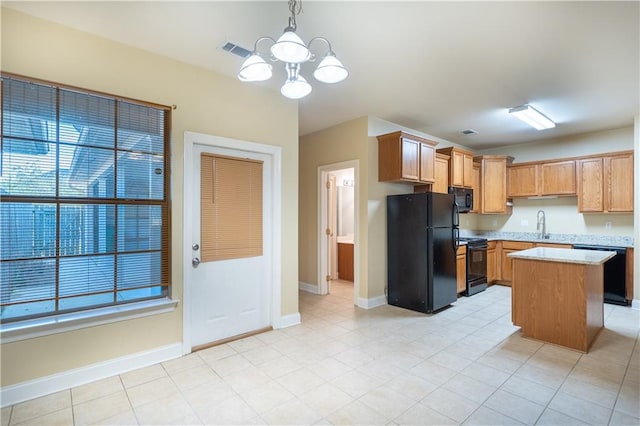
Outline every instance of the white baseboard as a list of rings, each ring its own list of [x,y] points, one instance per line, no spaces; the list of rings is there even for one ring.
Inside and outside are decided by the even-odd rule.
[[[379,296],[372,298],[367,299],[359,297],[357,299],[357,306],[366,309],[371,309],[380,306],[386,305],[387,301],[386,296],[382,295],[383,296]]]
[[[319,294],[319,287],[316,285],[303,282],[299,281],[299,288],[300,290],[314,294]]]
[[[301,317],[299,311],[298,313],[281,316],[273,325],[274,329],[279,329],[297,325],[301,324]]]
[[[636,310],[640,310],[640,299],[633,299],[632,301],[631,308]]]
[[[88,383],[172,359],[182,356],[182,343],[175,343],[148,351],[132,354],[67,371],[0,388],[0,392],[2,396],[0,404],[4,407]]]

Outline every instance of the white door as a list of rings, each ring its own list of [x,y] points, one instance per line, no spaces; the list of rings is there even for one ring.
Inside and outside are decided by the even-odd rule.
[[[271,182],[269,178],[272,166],[270,156],[262,154],[194,144],[191,178],[193,191],[191,217],[184,220],[191,220],[191,234],[192,264],[184,267],[192,268],[191,281],[184,286],[190,286],[191,324],[191,346],[196,347],[237,335],[264,328],[270,325],[271,299],[271,264],[272,254],[266,242],[271,240],[271,228],[264,225],[271,222]],[[200,261],[202,254],[201,227],[208,227],[208,218],[201,218],[201,154],[210,154],[263,161],[262,194],[263,218],[262,222],[263,242],[262,255],[228,260]]]

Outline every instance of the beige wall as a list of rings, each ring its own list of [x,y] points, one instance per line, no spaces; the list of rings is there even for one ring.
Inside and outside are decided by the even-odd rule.
[[[368,244],[366,212],[367,186],[361,183],[366,182],[368,166],[366,160],[367,152],[367,118],[363,117],[300,137],[299,157],[299,281],[318,286],[318,167],[353,160],[359,160],[359,168],[354,178],[355,182],[359,215],[356,219],[355,242],[359,258],[354,263],[360,266],[355,276],[359,281],[361,298],[366,296],[366,256]]]
[[[172,296],[182,299],[182,239],[183,219],[182,215],[183,157],[183,134],[186,130],[273,145],[282,146],[282,223],[282,315],[293,314],[298,312],[298,246],[298,123],[297,104],[282,97],[279,93],[250,85],[244,85],[235,79],[64,27],[4,8],[2,12],[2,70],[9,72],[166,105],[178,105],[172,116],[171,164],[172,230]],[[2,387],[12,384],[182,341],[182,303],[171,313],[1,345]]]
[[[582,214],[577,211],[577,197],[562,197],[555,199],[515,199],[512,215],[477,215],[476,230],[494,230],[506,232],[536,232],[536,214],[539,209],[543,209],[546,214],[547,228],[550,233],[616,235],[632,236],[634,229],[634,214]],[[562,158],[629,150],[634,149],[634,128],[632,127],[610,130],[545,141],[514,145],[484,151],[480,154],[505,154],[514,157],[514,163]],[[611,222],[611,229],[605,229],[605,222]]]

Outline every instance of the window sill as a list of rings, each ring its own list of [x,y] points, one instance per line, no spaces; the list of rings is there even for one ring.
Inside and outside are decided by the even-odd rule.
[[[170,312],[176,309],[178,299],[162,298],[158,299],[77,312],[57,315],[47,317],[9,323],[0,323],[0,340],[3,344],[23,340],[70,331],[137,318]]]

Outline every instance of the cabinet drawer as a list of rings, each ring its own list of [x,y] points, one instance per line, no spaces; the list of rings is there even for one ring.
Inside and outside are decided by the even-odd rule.
[[[534,247],[534,243],[529,242],[513,241],[503,241],[502,243],[502,247],[503,249],[514,250],[523,250],[527,249],[532,248]]]

